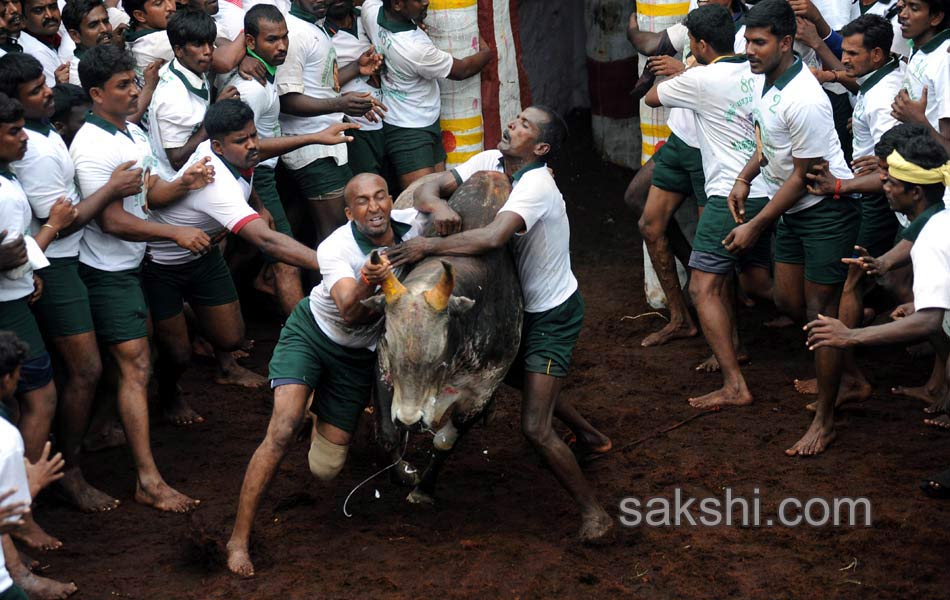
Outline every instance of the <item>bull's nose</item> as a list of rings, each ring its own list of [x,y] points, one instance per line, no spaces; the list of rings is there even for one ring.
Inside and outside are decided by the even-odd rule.
[[[400,407],[395,410],[394,416],[396,421],[400,426],[413,430],[419,430],[425,428],[423,427],[422,418],[423,414],[421,410]]]

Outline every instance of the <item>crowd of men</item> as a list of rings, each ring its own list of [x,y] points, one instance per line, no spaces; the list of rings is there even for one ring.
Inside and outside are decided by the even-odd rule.
[[[33,574],[19,549],[56,550],[62,543],[36,523],[28,509],[38,490],[54,482],[70,502],[86,513],[114,510],[120,503],[84,479],[83,448],[124,440],[136,466],[135,501],[159,510],[186,513],[200,504],[164,480],[150,444],[148,388],[153,375],[162,417],[181,426],[204,420],[182,395],[180,382],[196,351],[216,361],[219,384],[271,385],[275,403],[266,436],[248,465],[227,550],[228,568],[243,577],[255,574],[249,548],[255,514],[277,467],[311,414],[309,470],[322,481],[338,475],[375,381],[375,347],[385,323],[369,299],[391,278],[428,255],[476,255],[510,245],[523,288],[525,316],[520,353],[523,431],[581,510],[580,540],[600,541],[613,525],[580,469],[577,456],[610,451],[611,440],[585,420],[560,392],[583,321],[584,304],[571,268],[566,206],[547,164],[567,135],[562,118],[543,106],[528,107],[503,128],[501,144],[446,172],[441,132],[439,80],[471,78],[495,56],[486,43],[462,60],[436,48],[425,31],[427,0],[193,0],[178,6],[171,0],[0,0],[0,535],[0,600],[67,597],[77,588]],[[929,424],[949,429],[946,362],[950,351],[943,311],[950,309],[950,257],[943,200],[950,177],[950,33],[944,0],[760,0],[751,9],[738,0],[707,0],[662,34],[641,32],[632,17],[627,34],[660,82],[646,89],[645,103],[669,108],[671,136],[631,182],[625,199],[640,212],[640,228],[670,307],[670,323],[642,342],[649,347],[698,333],[674,266],[676,257],[690,269],[688,293],[713,355],[699,368],[722,371],[723,387],[689,402],[700,409],[751,404],[754,396],[739,367],[747,358],[738,335],[737,305],[772,298],[783,322],[804,324],[818,377],[795,383],[803,394],[815,394],[813,422],[788,455],[818,455],[833,441],[835,407],[870,396],[871,386],[854,361],[853,346],[928,339],[934,350],[934,372],[927,386],[900,391],[928,401]],[[285,319],[266,379],[237,364],[249,346],[233,274],[250,256],[261,258],[253,286],[273,296]],[[488,170],[509,175],[512,193],[489,226],[468,230],[446,200],[476,172]],[[697,232],[690,243],[672,215],[690,195],[701,208]],[[414,207],[394,211],[392,193],[430,175],[414,192]],[[950,475],[941,473],[923,487],[933,495],[950,491]],[[573,431],[568,441],[553,434],[554,415]],[[439,237],[420,237],[425,222],[433,225]],[[877,312],[892,319],[872,326]]]

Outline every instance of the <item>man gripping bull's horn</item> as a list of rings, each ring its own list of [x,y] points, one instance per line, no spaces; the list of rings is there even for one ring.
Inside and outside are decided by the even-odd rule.
[[[285,324],[269,365],[269,379],[274,392],[274,408],[265,438],[250,460],[241,490],[234,529],[227,545],[228,569],[247,578],[255,573],[249,553],[249,542],[254,516],[264,493],[302,423],[309,397],[314,394],[311,410],[315,415],[308,458],[311,472],[321,480],[332,480],[343,467],[352,435],[369,400],[374,378],[376,344],[382,329],[383,314],[365,306],[360,302],[374,295],[381,284],[384,290],[394,271],[386,261],[375,265],[371,257],[374,251],[420,235],[416,209],[394,210],[386,182],[378,175],[366,173],[355,176],[344,189],[345,213],[349,222],[336,230],[319,245],[317,254],[322,280],[295,308]]]
[[[497,150],[483,151],[455,169],[419,186],[414,195],[414,206],[421,212],[430,214],[440,238],[413,238],[387,251],[393,268],[420,260],[427,255],[473,256],[501,247],[514,238],[513,248],[524,295],[525,313],[520,355],[512,369],[523,368],[522,430],[582,509],[581,541],[599,540],[612,528],[612,520],[595,497],[569,447],[554,433],[551,416],[557,416],[573,430],[579,452],[607,452],[612,441],[586,421],[560,392],[583,321],[584,305],[570,264],[569,247],[570,229],[564,201],[550,172],[545,167],[545,162],[560,146],[567,132],[563,120],[549,109],[535,105],[521,112],[504,130]],[[461,219],[445,202],[463,182],[479,171],[503,172],[513,180],[510,197],[488,226],[459,233]]]

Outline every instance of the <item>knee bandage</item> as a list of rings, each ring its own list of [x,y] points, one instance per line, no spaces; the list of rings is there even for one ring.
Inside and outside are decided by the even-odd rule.
[[[348,445],[337,445],[328,440],[317,431],[313,437],[308,455],[309,468],[312,474],[319,479],[325,481],[334,479],[342,469],[348,453]]]

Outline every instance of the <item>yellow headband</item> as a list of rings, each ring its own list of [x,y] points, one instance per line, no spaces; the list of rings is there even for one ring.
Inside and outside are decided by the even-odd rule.
[[[888,171],[892,178],[909,183],[923,185],[940,183],[950,186],[950,162],[932,169],[926,169],[910,162],[900,155],[896,149],[887,157]]]

